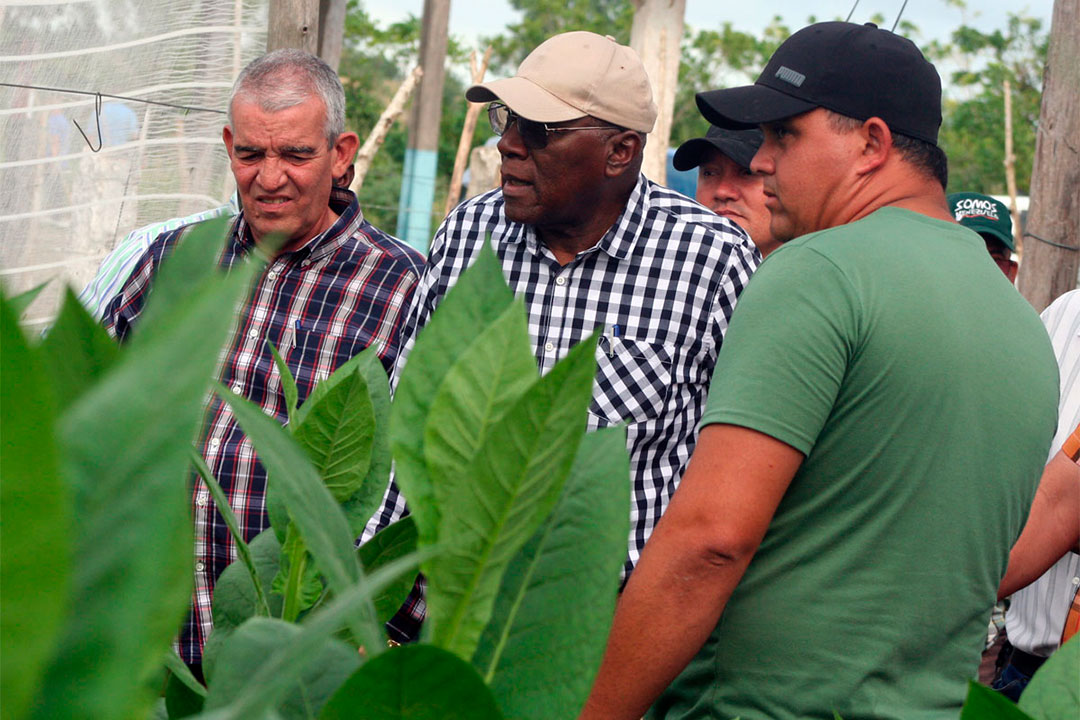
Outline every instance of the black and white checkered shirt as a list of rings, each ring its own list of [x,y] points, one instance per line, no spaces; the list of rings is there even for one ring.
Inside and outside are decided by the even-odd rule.
[[[736,299],[761,259],[755,247],[737,226],[684,196],[640,177],[623,213],[597,244],[563,267],[537,237],[534,227],[507,220],[501,189],[463,202],[445,219],[436,234],[401,335],[401,348],[394,376],[395,382],[421,328],[463,271],[472,263],[488,232],[513,293],[525,299],[533,348],[541,373],[545,373],[577,343],[601,326],[604,333],[597,350],[597,373],[588,420],[589,430],[626,422],[631,463],[631,532],[624,575],[632,570],[645,543],[675,489],[691,455],[717,357]],[[364,531],[363,541],[405,513],[405,502],[392,482],[381,506]],[[415,594],[405,609],[416,618],[423,618],[424,605]]]

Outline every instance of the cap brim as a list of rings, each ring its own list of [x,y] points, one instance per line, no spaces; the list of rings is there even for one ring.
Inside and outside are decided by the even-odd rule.
[[[711,123],[721,127],[737,129],[747,128],[809,112],[818,106],[813,103],[788,95],[768,87],[756,84],[747,86],[702,92],[696,95],[696,102],[701,113]]]
[[[586,113],[562,101],[544,89],[527,79],[519,77],[511,77],[471,86],[465,92],[467,100],[478,103],[500,101],[516,114],[527,119],[539,122],[563,122],[584,117]]]
[[[983,226],[984,227],[972,227],[972,229],[982,236],[988,235],[1001,241],[1010,251],[1015,252],[1015,241],[1011,234],[1006,234],[996,228]]]
[[[705,154],[720,148],[709,139],[702,137],[689,140],[679,146],[672,159],[672,164],[677,171],[687,171],[699,166]]]

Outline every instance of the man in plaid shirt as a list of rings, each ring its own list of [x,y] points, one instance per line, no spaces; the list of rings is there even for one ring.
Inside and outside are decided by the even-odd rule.
[[[285,424],[287,417],[285,399],[269,345],[275,345],[297,381],[300,402],[336,368],[367,347],[374,347],[388,372],[397,358],[399,332],[424,259],[420,254],[375,228],[364,219],[355,196],[342,186],[359,143],[356,133],[344,132],[344,93],[337,75],[317,57],[295,50],[280,50],[253,61],[235,82],[229,106],[229,120],[223,134],[243,208],[232,224],[218,263],[225,268],[242,259],[271,233],[282,233],[289,239],[257,279],[237,317],[230,340],[221,355],[219,380]],[[209,467],[223,487],[248,542],[269,525],[265,504],[266,472],[226,404],[215,395],[209,400],[200,447]],[[191,613],[178,639],[180,656],[200,674],[203,644],[212,629],[211,602],[215,580],[236,556],[235,545],[203,482],[195,481],[192,497],[195,531],[195,586]],[[103,320],[109,332],[123,340],[137,320],[161,260],[193,226],[188,226],[160,235],[140,259],[132,275],[106,309]]]
[[[472,102],[491,102],[489,117],[500,142],[502,187],[457,206],[438,229],[402,337],[399,371],[415,339],[443,297],[472,262],[488,234],[514,293],[525,298],[531,339],[540,371],[546,373],[575,344],[600,327],[604,330],[597,352],[597,373],[588,425],[590,429],[626,423],[631,457],[632,521],[625,571],[628,575],[675,487],[690,456],[718,352],[737,298],[761,258],[743,231],[727,219],[641,175],[642,148],[657,116],[649,81],[637,54],[609,38],[586,32],[570,32],[550,38],[526,58],[515,77],[470,87],[465,96]],[[414,638],[424,614],[421,583],[387,629],[396,641]],[[366,528],[364,540],[405,513],[405,501],[391,483],[382,506]]]

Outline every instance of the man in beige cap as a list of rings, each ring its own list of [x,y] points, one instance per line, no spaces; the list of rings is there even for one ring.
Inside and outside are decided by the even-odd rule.
[[[625,569],[628,574],[677,484],[691,453],[717,355],[736,299],[760,260],[758,253],[741,228],[684,197],[649,180],[640,173],[642,148],[657,116],[648,77],[636,53],[610,38],[587,32],[570,32],[550,38],[525,58],[516,76],[470,87],[465,96],[473,102],[490,102],[489,115],[502,158],[502,187],[466,201],[451,212],[438,230],[403,335],[400,370],[417,334],[462,271],[470,265],[488,234],[514,292],[526,300],[533,348],[541,372],[547,372],[575,344],[600,327],[605,332],[597,352],[597,374],[588,428],[625,424],[631,460],[632,524]],[[366,538],[404,513],[404,501],[392,484],[382,505],[365,531]],[[396,639],[413,636],[424,605],[416,593],[389,627]]]

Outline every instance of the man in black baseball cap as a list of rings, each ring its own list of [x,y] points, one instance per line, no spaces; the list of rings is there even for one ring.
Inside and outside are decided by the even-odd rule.
[[[945,158],[936,146],[941,100],[938,73],[909,40],[871,26],[829,22],[801,29],[781,45],[753,86],[699,94],[699,107],[713,124],[730,127],[762,126],[765,138],[750,167],[763,176],[773,234],[785,243],[756,271],[732,317],[712,385],[693,456],[620,598],[603,661],[583,719],[737,717],[747,720],[814,717],[955,719],[978,667],[988,611],[1031,503],[1056,423],[1057,375],[1052,349],[1036,313],[988,261],[982,238],[957,224],[945,204]],[[1010,417],[1009,442],[1001,442],[1000,417]]]
[[[698,202],[739,225],[750,237],[763,257],[779,246],[769,230],[769,212],[765,205],[762,179],[749,169],[751,160],[762,143],[762,132],[756,128],[738,130],[718,127],[713,124],[704,136],[688,140],[679,146],[673,157],[674,168],[682,172],[698,167],[698,177],[695,196]]]

